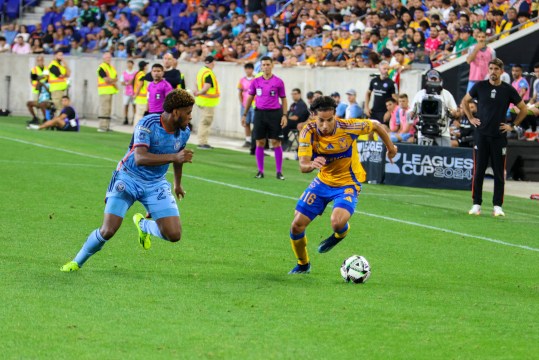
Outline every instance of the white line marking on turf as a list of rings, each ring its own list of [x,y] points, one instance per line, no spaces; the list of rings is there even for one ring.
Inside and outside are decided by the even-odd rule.
[[[539,252],[539,248],[535,248],[524,245],[515,244],[491,238],[464,233],[414,222],[359,211],[356,213],[366,216],[377,218],[432,230],[465,237],[477,239],[506,246],[519,248],[527,250]],[[188,175],[183,176],[190,178],[206,182],[220,185],[236,189],[258,193],[265,195],[292,200],[297,200],[297,198],[246,187],[208,179],[196,176]],[[98,159],[114,162],[118,162],[116,160],[108,158],[69,150],[35,143],[13,138],[8,138],[0,135],[0,139],[2,139],[17,142],[24,144],[67,153],[89,158]]]
[[[19,165],[44,166],[49,166],[72,167],[76,167],[99,168],[110,168],[110,166],[108,165],[86,164],[84,163],[69,163],[47,162],[26,161],[12,160],[4,160],[0,159],[0,163]]]

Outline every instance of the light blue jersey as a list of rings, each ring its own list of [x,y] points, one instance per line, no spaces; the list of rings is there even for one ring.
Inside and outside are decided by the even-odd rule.
[[[160,114],[151,114],[146,116],[137,124],[128,150],[124,158],[120,161],[116,170],[118,171],[122,170],[127,172],[131,176],[141,180],[150,182],[164,179],[169,167],[169,164],[158,166],[140,166],[136,165],[134,152],[136,147],[142,146],[147,147],[149,152],[155,154],[170,154],[177,153],[184,149],[190,136],[190,132],[189,128],[171,133],[167,132],[161,123]]]

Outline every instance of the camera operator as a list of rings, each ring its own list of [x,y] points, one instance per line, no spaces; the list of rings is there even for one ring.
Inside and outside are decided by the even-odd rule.
[[[443,83],[440,72],[433,70],[429,70],[426,75],[426,80],[425,87],[416,94],[411,105],[412,110],[410,120],[412,121],[416,116],[419,118],[418,127],[418,145],[424,145],[451,146],[451,137],[449,129],[451,118],[459,118],[460,112],[454,98],[451,93],[443,88]]]

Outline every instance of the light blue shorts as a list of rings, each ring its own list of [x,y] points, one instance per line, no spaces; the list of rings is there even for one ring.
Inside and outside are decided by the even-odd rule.
[[[333,208],[345,208],[351,215],[353,214],[358,201],[358,192],[353,185],[341,187],[332,187],[323,183],[317,178],[315,178],[299,199],[296,206],[296,210],[306,216],[312,221],[316,216],[321,215],[329,203],[332,201],[334,202]]]
[[[153,182],[142,182],[133,178],[123,171],[114,171],[106,195],[106,200],[105,213],[109,213],[123,218],[128,210],[136,200],[141,202],[154,220],[166,217],[179,216],[179,212],[176,200],[172,193],[170,184],[165,179]]]

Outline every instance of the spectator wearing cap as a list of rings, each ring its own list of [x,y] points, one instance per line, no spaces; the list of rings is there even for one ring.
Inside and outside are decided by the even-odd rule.
[[[208,143],[208,138],[211,126],[214,118],[215,108],[220,103],[220,90],[219,85],[213,70],[215,66],[215,60],[213,56],[207,56],[204,61],[205,66],[202,67],[197,74],[196,81],[197,88],[193,92],[196,104],[201,110],[201,118],[198,133],[199,142],[198,147],[200,149],[213,149]]]
[[[365,113],[367,117],[383,122],[383,118],[386,111],[386,104],[385,102],[387,98],[392,97],[396,99],[396,87],[394,81],[388,78],[389,64],[383,60],[378,67],[380,72],[379,76],[375,77],[371,81],[365,97]],[[370,109],[371,93],[373,96],[373,105]]]
[[[535,24],[531,21],[530,20],[530,14],[527,12],[526,12],[522,11],[524,12],[519,12],[517,16],[518,22],[518,23],[520,26],[520,30],[522,30],[530,27],[534,25]]]
[[[471,15],[470,21],[473,29],[478,29],[482,31],[486,32],[488,24],[487,20],[486,20],[484,11],[481,9],[475,9]]]
[[[464,55],[468,53],[468,48],[473,45],[478,41],[471,36],[472,30],[469,26],[458,30],[459,36],[458,40],[455,42],[455,46],[452,52],[458,56]]]
[[[346,110],[346,109],[348,105],[344,102],[341,101],[341,97],[339,93],[337,92],[332,92],[330,96],[334,99],[337,104],[336,112],[336,116],[340,118],[345,118]]]
[[[352,52],[356,52],[354,51],[362,46],[361,31],[358,29],[357,29],[352,32],[352,36],[351,41],[349,47],[349,51]]]
[[[133,121],[133,125],[135,128],[137,124],[144,115],[148,109],[147,89],[149,82],[145,80],[147,70],[148,62],[141,60],[138,64],[139,71],[135,74],[134,85],[134,94],[135,112]]]
[[[361,118],[363,115],[363,111],[359,104],[357,102],[357,94],[355,90],[354,89],[350,89],[346,92],[348,103],[348,104],[345,110],[345,119],[354,119]]]
[[[480,31],[476,37],[477,43],[469,48],[468,55],[465,61],[470,65],[469,78],[467,88],[468,93],[472,87],[476,82],[484,80],[488,75],[488,65],[490,61],[496,58],[496,54],[495,50],[487,46],[487,38],[485,32]]]

